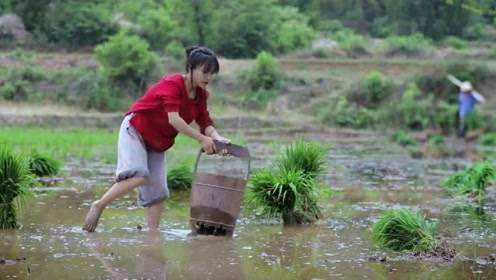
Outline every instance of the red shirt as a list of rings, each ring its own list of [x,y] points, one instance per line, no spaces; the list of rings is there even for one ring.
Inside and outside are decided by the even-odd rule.
[[[145,142],[151,149],[159,152],[165,151],[173,145],[178,132],[169,122],[167,112],[178,112],[180,117],[189,125],[194,119],[199,126],[201,133],[204,134],[207,127],[213,124],[207,109],[207,104],[208,92],[200,88],[196,88],[196,98],[193,100],[188,96],[183,78],[181,74],[175,74],[165,77],[150,87],[145,94],[132,105],[126,114],[135,113],[135,115],[130,122],[142,136]]]

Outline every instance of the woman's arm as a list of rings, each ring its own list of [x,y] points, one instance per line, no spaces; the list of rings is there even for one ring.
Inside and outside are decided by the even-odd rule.
[[[211,154],[216,152],[215,147],[213,140],[210,136],[206,136],[202,134],[198,131],[194,129],[190,126],[180,117],[178,112],[168,112],[168,116],[169,122],[177,131],[190,137],[196,140],[200,143],[207,154]]]
[[[220,142],[230,143],[230,139],[224,137],[219,134],[213,126],[208,126],[205,130],[205,134],[215,140],[222,141]]]

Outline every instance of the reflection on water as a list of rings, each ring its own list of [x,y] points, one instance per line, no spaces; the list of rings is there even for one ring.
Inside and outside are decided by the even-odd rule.
[[[233,238],[196,236],[189,236],[189,195],[174,193],[167,206],[160,231],[155,233],[138,230],[136,225],[145,224],[144,210],[134,206],[134,194],[119,200],[103,214],[101,223],[95,234],[82,233],[80,227],[89,203],[106,189],[114,168],[99,165],[96,171],[98,178],[92,177],[92,167],[87,162],[84,166],[86,176],[77,171],[78,164],[70,164],[67,178],[51,189],[36,192],[35,199],[29,200],[20,216],[23,227],[16,231],[0,231],[0,279],[271,279],[496,279],[496,265],[493,259],[496,255],[496,192],[490,189],[485,205],[475,205],[472,201],[452,198],[439,188],[439,182],[452,172],[469,164],[466,160],[454,158],[446,159],[412,159],[405,150],[393,145],[385,145],[385,140],[377,136],[357,134],[305,135],[329,144],[332,148],[328,157],[329,166],[325,181],[339,192],[333,197],[322,201],[324,218],[315,225],[283,228],[278,221],[254,219],[252,213],[245,208],[242,212]],[[420,209],[430,218],[440,221],[441,235],[457,250],[458,255],[451,264],[430,260],[423,261],[379,250],[372,245],[370,228],[384,210],[398,207]],[[255,168],[272,161],[281,145],[248,140]],[[210,170],[230,170],[206,163],[204,167]],[[384,262],[373,260],[373,256],[388,259]],[[243,163],[229,167],[240,166],[239,172],[243,171]]]

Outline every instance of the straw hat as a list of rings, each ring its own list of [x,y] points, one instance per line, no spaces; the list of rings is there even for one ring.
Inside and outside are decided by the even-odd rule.
[[[461,83],[460,87],[461,91],[466,92],[472,91],[473,89],[473,87],[471,83],[467,81],[466,81],[462,83]]]

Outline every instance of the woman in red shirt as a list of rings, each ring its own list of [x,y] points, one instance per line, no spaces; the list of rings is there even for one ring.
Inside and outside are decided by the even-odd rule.
[[[165,153],[173,144],[178,133],[184,134],[198,141],[206,153],[211,154],[217,152],[213,140],[229,142],[228,138],[221,137],[214,127],[207,108],[207,101],[208,95],[207,86],[213,75],[219,72],[219,64],[215,53],[207,47],[197,46],[186,50],[186,73],[166,76],[148,89],[146,93],[133,104],[127,113],[120,128],[118,146],[118,160],[116,174],[116,183],[99,199],[92,203],[91,208],[86,217],[83,229],[89,232],[93,232],[103,211],[107,205],[135,188],[139,187],[139,195],[138,202],[141,206],[148,207],[148,226],[150,230],[157,230],[163,208],[163,202],[169,195],[165,171]],[[199,131],[189,126],[193,120],[199,125]]]

